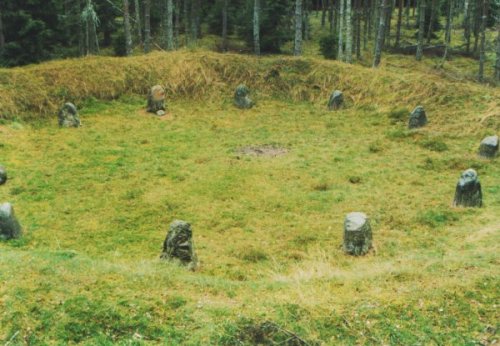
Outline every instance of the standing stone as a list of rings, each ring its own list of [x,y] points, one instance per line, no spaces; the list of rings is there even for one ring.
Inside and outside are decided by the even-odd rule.
[[[251,98],[249,97],[250,91],[248,87],[244,85],[239,85],[236,89],[234,96],[234,102],[235,106],[241,109],[248,109],[252,108],[255,104]]]
[[[6,240],[19,238],[22,234],[22,229],[15,215],[13,207],[10,203],[5,203],[0,206],[0,240]]]
[[[368,217],[363,213],[358,212],[348,213],[345,219],[344,226],[344,241],[343,248],[346,253],[352,255],[357,256],[366,254],[372,247],[372,232]]]
[[[198,262],[194,247],[192,236],[192,229],[190,224],[184,221],[179,220],[175,220],[170,226],[168,233],[163,245],[163,251],[161,255],[162,259],[179,261],[181,264],[186,265],[189,269],[194,270],[197,268]]]
[[[496,134],[495,136],[489,136],[483,139],[480,145],[479,155],[482,157],[489,158],[493,158],[497,155],[499,148],[499,138]]]
[[[343,94],[341,91],[337,90],[335,90],[331,95],[329,99],[328,105],[328,109],[331,110],[335,110],[340,109],[343,105],[344,100],[343,99]]]
[[[59,126],[62,127],[68,128],[69,127],[78,127],[82,124],[81,123],[78,112],[76,106],[72,103],[65,103],[63,107],[61,109],[58,114]]]
[[[419,128],[424,126],[427,124],[427,120],[426,113],[423,107],[421,106],[417,106],[410,115],[410,117],[408,127],[410,129]]]
[[[147,109],[148,112],[154,113],[159,116],[165,115],[166,111],[165,100],[165,92],[164,88],[160,85],[154,85],[150,90],[148,94]]]
[[[2,166],[0,166],[0,185],[2,185],[6,183],[7,179],[7,173],[4,167]]]
[[[468,169],[462,173],[460,178],[457,184],[456,189],[453,205],[455,206],[472,207],[482,207],[482,196],[481,185],[477,173],[474,169]]]

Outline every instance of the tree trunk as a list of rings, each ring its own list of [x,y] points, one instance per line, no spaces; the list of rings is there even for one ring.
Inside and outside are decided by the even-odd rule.
[[[260,55],[260,4],[260,0],[254,0],[253,22],[253,28],[254,48],[254,52],[256,55]]]
[[[79,55],[84,57],[85,53],[85,36],[83,22],[80,17],[82,12],[82,0],[78,0],[77,3],[77,10],[78,20],[77,18],[78,24],[78,35],[79,51]]]
[[[185,45],[189,46],[191,41],[190,36],[190,18],[189,14],[190,4],[190,0],[184,0],[183,13],[184,21],[184,25]]]
[[[400,44],[401,34],[402,16],[403,8],[403,1],[405,0],[399,0],[398,16],[397,25],[396,38],[395,47],[398,48],[399,48]]]
[[[421,61],[423,54],[423,43],[424,37],[425,15],[425,6],[426,8],[425,0],[420,0],[419,17],[419,24],[418,41],[416,55],[416,59],[417,61]]]
[[[352,63],[353,39],[352,13],[352,0],[346,0],[346,19],[345,23],[346,27],[346,46],[345,61],[348,63]]]
[[[180,44],[179,40],[180,22],[180,0],[175,0],[174,9],[175,16],[174,27],[174,45],[176,49],[179,48]]]
[[[386,11],[387,13],[385,14],[386,18],[386,25],[384,39],[383,46],[384,48],[386,44],[385,40],[387,40],[387,46],[390,46],[391,30],[392,15],[393,9],[393,0],[389,0],[389,2]]]
[[[497,39],[496,56],[495,75],[495,80],[498,82],[500,82],[500,16],[498,16],[496,26],[497,24]]]
[[[166,7],[166,36],[167,50],[172,51],[174,48],[173,25],[173,0],[167,0]]]
[[[309,18],[310,12],[309,0],[305,0],[303,11],[303,18],[304,36],[304,40],[308,41],[311,37],[310,38],[310,33],[311,31]]]
[[[144,35],[145,33],[144,49],[145,53],[149,53],[151,50],[151,29],[150,25],[151,25],[150,19],[151,1],[152,0],[145,0],[144,16],[145,18],[144,22],[145,28]]]
[[[466,0],[464,6],[464,24],[463,22],[464,29],[464,33],[466,52],[467,54],[470,53],[470,49],[471,29],[471,22],[470,18],[471,14],[471,7],[468,0]]]
[[[385,17],[386,9],[386,4],[387,0],[381,0],[380,13],[378,32],[376,40],[375,52],[374,56],[373,67],[375,68],[379,66],[381,59],[381,55],[382,49],[385,33],[385,29],[386,21]]]
[[[302,0],[296,0],[295,5],[295,34],[294,51],[294,55],[296,56],[300,56],[302,51],[301,52],[302,38],[302,25],[303,21],[302,10]]]
[[[361,59],[361,0],[357,0],[356,3],[355,13],[356,15],[356,44],[355,43],[356,49],[356,55],[357,59]]]
[[[339,29],[338,33],[339,37],[338,49],[338,55],[337,59],[343,61],[344,59],[343,41],[344,29],[345,16],[344,14],[345,0],[340,0],[339,5],[340,3],[339,16]]]
[[[135,16],[136,26],[138,38],[138,41],[141,45],[142,43],[142,33],[141,22],[140,17],[141,19],[140,11],[139,0],[135,0]]]
[[[198,26],[199,22],[199,8],[197,2],[197,0],[191,0],[191,37],[193,42],[196,42],[198,38],[199,28]]]
[[[222,19],[222,51],[225,52],[227,51],[228,41],[228,36],[227,38],[228,32],[228,19],[227,15],[228,7],[228,0],[223,0]]]
[[[486,59],[485,52],[485,47],[486,33],[485,35],[486,28],[487,16],[488,0],[482,0],[482,15],[481,20],[480,37],[481,35],[480,44],[480,50],[479,65],[478,80],[481,82],[485,81],[484,80],[484,64]]]
[[[363,0],[363,10],[362,8],[363,14],[363,21],[364,19],[363,28],[363,50],[367,50],[367,45],[369,30],[369,17],[370,19],[368,6],[368,0]]]
[[[5,38],[3,29],[2,14],[0,9],[0,51],[4,48],[5,44]]]
[[[406,28],[408,31],[410,28],[410,4],[411,0],[406,0],[405,16]],[[402,1],[404,0],[400,0]]]
[[[127,0],[123,0],[124,25],[126,55],[129,56],[132,52],[132,40],[130,27],[129,8],[129,1]]]
[[[321,22],[321,28],[324,28],[326,23],[326,15],[327,9],[326,4],[328,0],[321,0],[322,11]]]
[[[430,18],[427,35],[427,44],[430,44],[432,36],[433,30],[433,25],[436,9],[436,0],[432,0],[431,5],[431,9],[430,7],[431,13]]]
[[[442,61],[440,67],[442,67],[446,61],[448,54],[449,47],[451,40],[451,36],[452,16],[452,12],[453,0],[448,0],[447,15],[446,19],[445,38],[445,50]]]

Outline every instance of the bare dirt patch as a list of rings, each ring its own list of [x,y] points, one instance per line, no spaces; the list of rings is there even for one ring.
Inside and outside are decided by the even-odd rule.
[[[250,156],[273,157],[281,156],[287,154],[289,151],[289,149],[273,145],[265,145],[263,146],[248,146],[240,148],[236,150],[237,154],[245,155]]]

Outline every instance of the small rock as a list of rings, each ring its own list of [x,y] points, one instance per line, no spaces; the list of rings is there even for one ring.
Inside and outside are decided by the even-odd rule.
[[[499,137],[496,135],[492,136],[489,136],[485,138],[481,141],[479,152],[480,157],[490,158],[494,158],[497,154],[499,149]]]
[[[250,91],[248,87],[244,85],[239,85],[236,89],[234,96],[234,102],[235,106],[241,109],[248,109],[252,108],[255,104],[251,98],[249,97]]]
[[[78,112],[76,106],[72,103],[68,103],[70,102],[64,104],[64,105],[61,109],[58,114],[59,126],[62,127],[68,128],[69,127],[78,127],[82,124],[81,123]]]
[[[428,121],[427,120],[426,113],[423,107],[424,106],[417,106],[410,115],[410,117],[408,127],[410,129],[418,128],[422,127],[426,125]]]
[[[168,233],[163,245],[163,251],[161,255],[162,259],[179,261],[182,264],[193,270],[197,269],[198,262],[194,247],[192,236],[192,229],[190,224],[184,221],[179,220],[175,220],[170,226]]]
[[[15,239],[21,237],[22,233],[22,229],[15,215],[13,207],[10,203],[5,203],[0,206],[0,240],[4,240]]]
[[[165,114],[166,109],[165,100],[165,92],[164,88],[160,85],[154,85],[150,90],[148,94],[147,107],[147,111],[156,114],[160,116]],[[161,110],[164,114],[158,114]]]
[[[337,90],[335,90],[331,95],[329,99],[328,105],[328,109],[331,110],[336,110],[342,107],[343,105],[344,100],[343,99],[343,94],[341,91]]]
[[[2,185],[6,183],[7,179],[7,173],[4,167],[2,166],[0,166],[0,185]]]
[[[372,247],[372,232],[369,220],[366,214],[358,212],[348,213],[345,219],[344,226],[344,241],[343,248],[346,253],[352,255],[357,256],[366,254]]]
[[[460,178],[457,184],[456,189],[453,205],[455,206],[472,207],[482,207],[482,196],[481,185],[477,173],[474,169],[468,169],[462,173]]]
[[[156,112],[157,116],[163,116],[167,113],[165,111],[161,110],[160,110]]]

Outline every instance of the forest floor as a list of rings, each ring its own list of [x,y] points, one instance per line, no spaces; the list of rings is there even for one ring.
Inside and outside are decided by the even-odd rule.
[[[170,345],[247,344],[281,342],[285,344],[393,344],[486,345],[498,339],[498,245],[500,226],[500,164],[476,157],[479,143],[484,135],[498,132],[498,123],[483,121],[487,110],[468,103],[449,114],[447,103],[428,106],[429,126],[417,131],[405,130],[410,109],[393,109],[383,100],[373,105],[348,103],[347,108],[330,113],[323,102],[305,102],[262,98],[253,110],[234,109],[230,98],[203,102],[169,101],[170,117],[163,120],[144,114],[144,98],[130,96],[107,102],[90,100],[82,104],[82,128],[59,130],[55,119],[37,122],[5,121],[0,125],[2,160],[10,175],[8,183],[0,188],[1,201],[12,201],[26,234],[21,240],[0,243],[0,340],[11,345],[55,343],[119,344],[161,343]],[[158,260],[169,223],[175,219],[185,219],[193,225],[195,245],[202,266],[195,273]],[[371,218],[375,248],[369,255],[359,258],[347,256],[341,250],[344,216],[350,211],[364,211]],[[484,207],[476,209],[451,208],[454,190],[461,171],[470,167],[477,169],[483,187]],[[254,155],[246,149],[271,146],[284,149],[277,155]],[[497,91],[482,86],[476,97],[490,99]]]

